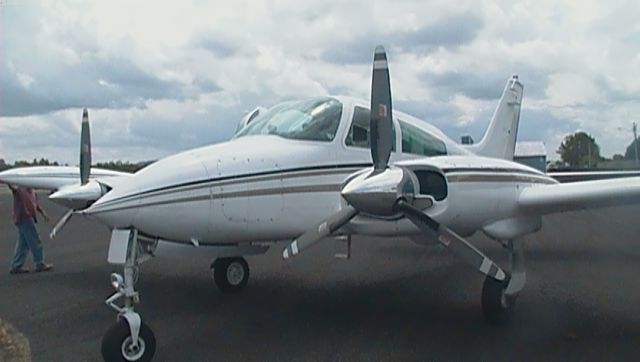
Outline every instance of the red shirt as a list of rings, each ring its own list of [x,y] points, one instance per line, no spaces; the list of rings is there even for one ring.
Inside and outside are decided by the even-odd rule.
[[[16,225],[23,223],[25,221],[30,220],[37,222],[36,216],[37,204],[36,194],[33,189],[29,188],[18,187],[18,188],[12,190],[14,198],[13,211],[13,220]]]

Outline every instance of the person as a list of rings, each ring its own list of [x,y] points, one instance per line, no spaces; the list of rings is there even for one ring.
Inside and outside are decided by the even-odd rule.
[[[30,272],[23,267],[28,251],[31,251],[36,268],[35,272],[43,272],[52,270],[53,265],[44,262],[44,254],[41,241],[35,226],[37,222],[37,211],[41,214],[46,221],[50,220],[47,213],[39,206],[34,189],[22,187],[9,186],[13,194],[13,221],[18,229],[18,238],[13,258],[11,263],[10,274],[19,274]]]

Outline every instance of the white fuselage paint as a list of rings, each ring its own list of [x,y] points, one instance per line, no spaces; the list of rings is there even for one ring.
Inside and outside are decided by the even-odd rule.
[[[201,244],[230,244],[246,242],[283,240],[295,238],[341,208],[344,202],[340,194],[341,185],[353,173],[371,164],[371,157],[368,149],[345,146],[344,141],[350,125],[354,105],[365,104],[346,98],[339,98],[344,107],[337,135],[332,142],[320,142],[292,140],[270,135],[246,136],[222,143],[187,151],[161,160],[140,171],[105,195],[88,209],[86,213],[115,228],[135,227],[144,233],[161,239],[186,243],[196,240]],[[533,169],[513,162],[476,156],[463,149],[435,128],[410,116],[396,112],[400,118],[429,132],[445,142],[449,156],[429,157],[393,152],[390,162],[409,167],[433,167],[444,171],[449,184],[449,197],[426,210],[429,215],[464,235],[483,229],[493,237],[501,239],[514,237],[537,230],[539,218],[529,223],[526,215],[517,215],[517,195],[522,189],[556,182]],[[359,215],[341,230],[346,233],[388,236],[409,235],[419,232],[407,219],[382,220]],[[400,132],[396,132],[396,143],[401,146]]]

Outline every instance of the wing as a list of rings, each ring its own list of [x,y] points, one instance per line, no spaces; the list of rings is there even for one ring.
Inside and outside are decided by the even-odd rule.
[[[541,215],[576,210],[640,203],[640,176],[624,178],[545,185],[527,188],[520,193],[518,202],[520,211],[526,214]]]
[[[626,170],[624,171],[586,171],[564,172],[548,172],[547,175],[562,183],[569,182],[573,182],[588,181],[606,179],[640,176],[640,171],[636,170]]]
[[[44,190],[54,191],[66,186],[80,183],[80,171],[78,167],[58,166],[33,166],[31,167],[24,167],[11,169],[0,172],[0,183],[3,183]],[[111,183],[108,180],[130,175],[127,173],[101,169],[92,168],[91,171],[90,179],[97,179],[101,182],[108,185]]]

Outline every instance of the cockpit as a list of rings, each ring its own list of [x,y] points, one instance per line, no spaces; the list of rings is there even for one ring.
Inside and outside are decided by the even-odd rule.
[[[257,115],[249,124],[238,132],[234,137],[235,138],[251,135],[276,135],[288,139],[331,142],[335,137],[340,123],[343,106],[341,102],[333,98],[325,97],[288,102],[277,105],[262,114]]]
[[[369,149],[369,131],[370,113],[368,108],[360,101],[346,97],[320,97],[281,103],[269,109],[259,107],[245,116],[233,138],[256,135],[273,135],[288,139],[329,143],[341,143],[344,150]],[[466,153],[434,127],[401,112],[394,112],[392,150],[406,155],[423,156],[429,157],[450,154],[461,154]],[[340,128],[341,122],[346,123]]]

